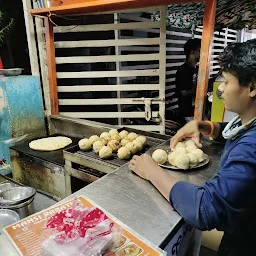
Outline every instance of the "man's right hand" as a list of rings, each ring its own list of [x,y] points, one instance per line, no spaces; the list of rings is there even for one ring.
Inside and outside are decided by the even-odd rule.
[[[192,139],[196,144],[198,147],[202,147],[202,145],[200,141],[200,137],[199,122],[197,121],[192,121],[188,123],[178,131],[174,137],[172,137],[170,144],[171,148],[173,149],[176,145],[179,142],[186,138],[192,138]]]

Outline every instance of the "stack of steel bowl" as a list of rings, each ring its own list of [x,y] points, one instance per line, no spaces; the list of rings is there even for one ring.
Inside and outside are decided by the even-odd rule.
[[[9,183],[5,182],[7,183],[1,183],[0,186],[0,208],[3,209],[8,209],[13,210],[18,213],[21,219],[26,217],[34,213],[34,199],[36,192],[35,188],[16,186],[15,184]]]

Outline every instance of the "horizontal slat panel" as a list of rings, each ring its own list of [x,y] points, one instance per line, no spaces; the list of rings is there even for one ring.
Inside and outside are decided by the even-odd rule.
[[[125,125],[125,127],[135,129],[147,131],[160,131],[161,127],[162,126],[157,125],[153,126],[155,125]],[[122,125],[121,127],[123,127]]]
[[[144,105],[145,103],[139,98],[122,98],[118,99],[114,98],[109,98],[111,99],[59,99],[59,105],[106,105],[125,104],[136,104],[136,105],[140,104]],[[152,104],[157,104],[161,103],[161,101],[152,101]]]
[[[175,78],[168,78],[167,80],[166,78],[166,82],[175,82]]]
[[[173,98],[175,99],[169,100],[170,105],[172,103],[178,102],[178,98]]]
[[[75,118],[145,118],[145,113],[143,112],[60,112],[60,115],[67,116]],[[153,117],[157,117],[158,116],[158,112],[152,112]]]
[[[167,29],[166,34],[169,35],[176,36],[187,37],[191,38],[192,36],[192,34],[188,33],[178,32],[172,31],[168,31]]]
[[[85,86],[81,85],[69,86],[58,86],[58,92],[82,92],[101,91],[133,91],[152,90],[159,90],[160,86],[159,84],[133,84],[127,85],[91,85]]]
[[[224,38],[220,38],[214,37],[214,39],[212,40],[216,41],[220,41],[230,43],[228,42],[233,42],[236,40],[227,39],[227,40]],[[197,38],[202,39],[202,36],[200,35],[196,35],[193,37]]]
[[[159,70],[157,69],[158,70],[151,69],[153,70],[143,70],[115,71],[101,71],[81,72],[57,72],[57,77],[58,79],[65,78],[93,78],[112,77],[121,77],[140,76],[158,76],[159,74]]]
[[[176,74],[177,71],[175,70],[171,70],[173,71],[168,71],[167,70],[166,75],[168,75]]]
[[[173,47],[166,47],[166,51],[169,52],[173,52],[171,51],[176,52],[179,51],[177,52],[182,52],[185,50],[183,48]]]
[[[169,85],[171,86],[166,86],[166,90],[175,89],[176,87],[176,85]]]
[[[212,49],[213,52],[223,52],[223,49]]]
[[[73,63],[88,63],[107,62],[117,62],[136,61],[140,61],[155,60],[159,60],[160,57],[158,53],[154,54],[141,54],[121,55],[117,56],[115,55],[111,56],[107,55],[99,56],[85,56],[65,57],[56,57],[56,64]]]
[[[166,43],[169,44],[179,44],[184,45],[186,42],[186,40],[174,40],[166,39]]]
[[[122,66],[121,65],[120,70],[138,70],[149,69],[153,69],[151,68],[157,69],[159,68],[159,64],[150,64],[152,65],[148,64],[150,65],[144,65],[128,66]]]
[[[177,109],[179,107],[176,103],[176,105],[168,107],[166,110],[170,110]]]
[[[158,21],[154,22],[137,22],[129,23],[109,24],[103,24],[89,25],[69,26],[62,26],[54,27],[54,33],[62,33],[81,32],[100,31],[122,30],[141,30],[153,28],[160,28],[160,23],[161,22]]]
[[[170,60],[177,59],[184,59],[187,57],[184,55],[168,55],[167,54],[166,59],[172,59]]]
[[[158,38],[143,38],[139,39],[129,39],[109,40],[96,40],[76,41],[65,41],[55,42],[55,48],[70,48],[89,47],[101,47],[120,46],[146,45],[156,45],[160,43],[160,39]]]
[[[220,65],[216,65],[214,66],[213,66],[210,68],[211,70],[216,69],[220,69]]]
[[[131,52],[142,51],[140,52],[147,51],[157,52],[159,51],[159,47],[144,47],[136,46],[138,47],[134,46],[135,47],[131,46],[122,46],[118,49],[122,52],[123,51],[128,51],[126,52],[131,51]]]
[[[183,62],[178,62],[174,63],[167,63],[166,65],[167,69],[169,67],[179,67],[185,63]]]
[[[176,92],[169,92],[171,93],[167,93],[165,96],[166,98],[169,97],[173,96],[175,93]]]
[[[227,34],[224,32],[220,32],[216,31],[215,30],[214,35],[220,36],[219,35],[226,37],[225,36],[232,38],[237,38],[237,35],[229,34],[227,32]],[[202,32],[203,30],[200,28],[196,28],[197,33],[198,32]]]

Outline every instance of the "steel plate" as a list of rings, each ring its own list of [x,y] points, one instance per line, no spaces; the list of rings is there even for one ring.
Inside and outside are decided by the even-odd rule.
[[[210,160],[208,155],[206,154],[204,154],[204,161],[195,166],[190,166],[190,168],[186,170],[178,168],[178,167],[173,166],[167,162],[164,164],[160,164],[158,165],[164,168],[175,170],[189,171],[190,170],[197,169],[204,166],[208,164]],[[149,153],[152,157],[153,152],[157,149],[162,149],[168,153],[166,154],[170,154],[172,152],[171,148],[167,145],[163,146],[160,146],[152,148],[149,152]]]

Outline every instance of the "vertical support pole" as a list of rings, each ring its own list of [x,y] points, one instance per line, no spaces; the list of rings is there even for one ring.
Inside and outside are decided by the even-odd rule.
[[[45,107],[46,111],[46,116],[49,116],[51,112],[51,107],[49,89],[49,85],[47,67],[46,47],[45,39],[45,35],[44,31],[45,31],[44,23],[44,19],[43,18],[35,17],[35,23],[37,36],[38,46],[39,57],[40,69],[42,83]],[[33,7],[37,9],[36,3],[37,2],[33,2]]]
[[[160,86],[159,91],[159,98],[164,100],[159,104],[159,111],[161,119],[160,130],[160,134],[165,134],[165,99],[166,79],[166,6],[162,6],[160,10],[161,23],[160,26],[160,50],[159,71],[159,82]]]
[[[195,120],[202,120],[203,116],[205,96],[207,92],[209,75],[210,65],[210,61],[212,45],[214,29],[215,22],[216,8],[216,0],[205,0],[205,6],[204,15],[203,28],[201,48],[200,63],[198,77],[197,89],[196,96],[195,107],[195,111],[194,116]]]
[[[35,35],[34,25],[33,18],[27,11],[32,9],[31,1],[29,0],[22,0],[23,4],[24,18],[25,20],[26,30],[28,45],[30,60],[31,71],[33,76],[40,76],[39,69],[38,59],[37,50],[36,44]]]
[[[52,115],[56,115],[59,113],[58,104],[57,80],[56,72],[55,51],[54,42],[54,38],[53,25],[49,19],[50,18],[45,18],[46,39],[46,47],[47,55],[48,69],[49,89],[50,95],[51,109],[51,113]]]
[[[114,13],[114,23],[116,24],[120,23],[119,15],[118,13]],[[119,30],[116,30],[114,31],[115,35],[115,40],[119,40],[120,34]],[[115,55],[120,55],[120,53],[119,46],[115,46]],[[116,71],[120,71],[120,66],[121,66],[119,61],[117,61],[116,64]],[[121,87],[121,81],[120,77],[117,77],[116,79],[117,85],[120,85]],[[117,98],[120,99],[121,97],[121,91],[118,90],[117,93]],[[122,112],[121,105],[119,104],[116,106],[118,107],[118,111],[119,113]],[[122,124],[122,119],[120,118],[118,118],[118,125],[121,126]]]

